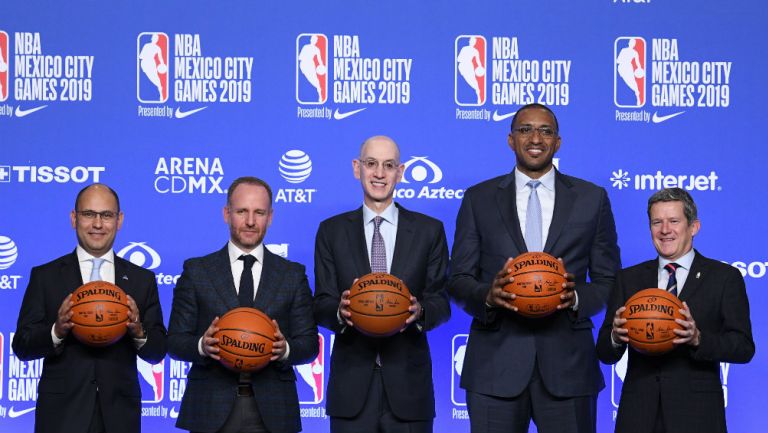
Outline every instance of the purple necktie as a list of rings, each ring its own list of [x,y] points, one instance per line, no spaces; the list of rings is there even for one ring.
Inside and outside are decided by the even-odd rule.
[[[676,296],[678,295],[676,275],[676,269],[681,266],[676,263],[669,263],[663,268],[669,272],[669,278],[666,290]]]
[[[380,226],[383,220],[382,216],[377,216],[373,219],[374,225],[374,230],[371,245],[371,270],[375,273],[386,273],[387,271],[386,251],[384,241],[380,231]]]

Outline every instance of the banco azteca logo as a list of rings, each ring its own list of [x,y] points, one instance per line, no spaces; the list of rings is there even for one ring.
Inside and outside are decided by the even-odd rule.
[[[10,268],[16,261],[18,257],[18,249],[16,245],[12,239],[6,236],[0,235],[0,270],[4,270]]]
[[[629,176],[629,172],[622,170],[624,169],[618,169],[620,170],[613,171],[610,180],[612,182],[612,186],[619,189],[628,188],[630,179]]]
[[[130,242],[129,244],[116,253],[118,256],[125,259],[138,266],[151,270],[158,268],[161,263],[161,259],[158,253],[144,242]]]
[[[429,160],[427,156],[412,156],[411,159],[404,164],[404,171],[401,183],[421,182],[425,182],[432,184],[440,182],[443,177],[442,171],[438,165]]]
[[[297,150],[289,150],[283,154],[279,163],[279,171],[282,177],[287,181],[295,184],[303,182],[311,175],[312,169],[312,163],[310,157],[304,151],[295,149]]]

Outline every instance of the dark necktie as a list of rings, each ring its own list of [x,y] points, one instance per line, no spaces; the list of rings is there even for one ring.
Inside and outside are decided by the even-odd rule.
[[[254,296],[254,283],[252,271],[252,267],[256,261],[255,257],[251,255],[243,255],[238,258],[238,260],[244,260],[244,265],[240,280],[238,298],[241,307],[252,307]]]
[[[377,216],[373,219],[374,223],[374,230],[371,245],[371,271],[375,273],[387,273],[386,252],[384,241],[380,231],[380,226],[383,220],[382,216]]]
[[[669,263],[663,268],[669,272],[669,278],[666,290],[676,296],[677,296],[678,292],[677,288],[676,271],[677,268],[681,266],[676,263]]]

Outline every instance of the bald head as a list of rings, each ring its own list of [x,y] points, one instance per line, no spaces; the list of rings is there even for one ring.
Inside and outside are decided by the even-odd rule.
[[[399,163],[400,159],[400,153],[399,148],[392,138],[382,135],[376,135],[378,136],[373,136],[365,140],[362,144],[360,148],[360,159],[365,159],[367,152],[370,145],[375,145],[377,146],[382,145],[394,147],[395,161]]]

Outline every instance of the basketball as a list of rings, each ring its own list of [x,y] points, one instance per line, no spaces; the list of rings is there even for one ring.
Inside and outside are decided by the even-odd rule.
[[[475,74],[477,77],[481,77],[485,75],[485,68],[481,67],[483,66],[479,66],[475,68]]]
[[[350,289],[350,304],[349,309],[352,315],[351,320],[357,330],[369,336],[376,337],[384,337],[392,335],[401,330],[410,314],[408,310],[411,304],[410,299],[410,291],[400,279],[390,274],[384,273],[372,273],[359,278]]]
[[[634,76],[638,79],[640,79],[644,77],[645,75],[644,71],[642,68],[638,68],[634,70]]]
[[[673,340],[677,337],[673,329],[682,329],[682,326],[675,322],[675,318],[684,319],[684,316],[678,311],[683,307],[678,297],[664,290],[656,288],[649,288],[638,292],[628,299],[625,305],[626,309],[620,316],[628,321],[624,326],[628,331],[629,345],[639,352],[650,355],[660,355],[670,351],[674,348]]]
[[[74,325],[71,331],[76,338],[83,343],[90,346],[101,347],[110,345],[120,340],[127,331],[128,313],[129,309],[125,292],[120,287],[105,281],[92,281],[77,288],[72,294],[72,310],[73,314],[71,320]]]
[[[327,71],[325,66],[323,65],[318,65],[316,68],[316,73],[319,75],[325,75]]]
[[[270,318],[258,309],[245,307],[241,307],[230,310],[221,317],[217,324],[218,330],[213,336],[219,340],[218,346],[220,350],[219,354],[221,364],[227,368],[236,372],[255,372],[265,367],[270,361],[272,354],[272,345],[275,340],[276,329]]]
[[[520,315],[530,318],[537,318],[544,317],[553,313],[561,302],[560,296],[565,290],[562,284],[566,282],[564,275],[566,271],[562,263],[554,257],[546,253],[540,252],[528,252],[520,255],[509,263],[508,268],[512,269],[510,275],[514,278],[513,282],[504,286],[504,290],[516,295],[516,299],[511,304],[516,306]]]
[[[157,72],[160,74],[165,74],[167,71],[167,65],[163,63],[164,64],[159,64],[157,67]]]

